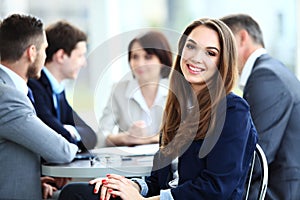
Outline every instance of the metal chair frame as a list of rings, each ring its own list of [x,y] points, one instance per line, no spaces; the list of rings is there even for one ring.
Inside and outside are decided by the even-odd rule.
[[[261,169],[261,176],[260,187],[258,197],[257,199],[260,200],[264,200],[267,189],[268,179],[268,165],[266,157],[264,152],[258,143],[257,145],[256,143],[256,147],[254,153],[254,154],[251,165],[249,174],[249,178],[247,188],[245,199],[246,200],[248,199],[250,187],[251,187],[251,182],[254,166],[256,158],[258,158]]]

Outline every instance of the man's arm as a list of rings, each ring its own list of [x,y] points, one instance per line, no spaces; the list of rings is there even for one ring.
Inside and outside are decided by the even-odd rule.
[[[73,160],[78,149],[76,145],[70,143],[65,139],[59,135],[40,120],[36,115],[29,99],[18,91],[7,87],[1,87],[0,98],[0,103],[2,107],[0,110],[1,121],[0,125],[1,131],[0,136],[5,139],[16,143],[28,149],[44,158],[48,162],[58,163],[62,163],[69,162]]]

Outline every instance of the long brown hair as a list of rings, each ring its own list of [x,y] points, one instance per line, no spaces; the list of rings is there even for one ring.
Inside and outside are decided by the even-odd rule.
[[[167,100],[166,105],[163,122],[161,129],[162,136],[161,143],[162,148],[167,152],[174,153],[174,149],[179,149],[180,152],[184,151],[184,146],[189,144],[193,141],[203,139],[216,131],[222,131],[226,113],[226,95],[233,89],[237,75],[237,54],[234,37],[229,28],[222,22],[220,20],[203,18],[195,21],[186,28],[179,41],[178,48],[178,54],[174,63],[170,77],[170,89]],[[183,49],[187,39],[191,32],[198,26],[205,26],[217,32],[219,38],[221,50],[219,64],[217,72],[213,78],[206,82],[204,88],[197,94],[195,94],[190,85],[185,79],[181,70],[180,62]],[[219,120],[223,115],[223,121]]]

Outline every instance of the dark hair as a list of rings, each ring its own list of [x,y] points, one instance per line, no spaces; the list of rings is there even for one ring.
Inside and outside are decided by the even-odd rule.
[[[166,38],[162,33],[155,31],[150,31],[140,36],[135,38],[129,43],[128,50],[128,61],[130,61],[131,57],[131,51],[132,47],[135,42],[139,43],[146,52],[151,55],[156,55],[159,59],[162,64],[168,67],[162,67],[161,72],[161,77],[164,78],[168,77],[170,72],[170,68],[172,65],[172,54],[170,46],[167,39]]]
[[[39,50],[44,40],[44,35],[43,24],[41,20],[35,17],[27,15],[13,14],[4,19],[0,24],[0,54],[1,60],[10,61],[15,61],[20,59],[26,49],[31,45],[35,45],[38,51]]]
[[[85,41],[87,41],[87,37],[85,33],[74,26],[65,21],[59,21],[51,25],[46,28],[46,33],[48,44],[48,46],[46,50],[46,56],[47,54],[46,62],[48,62],[52,61],[53,54],[55,54],[58,50],[63,49],[65,53],[70,57],[71,53],[75,48],[78,42]]]
[[[264,46],[263,35],[261,29],[259,25],[253,18],[248,15],[244,14],[232,14],[234,15],[229,15],[222,18],[220,19],[233,31],[231,32],[236,33],[239,31],[243,29],[245,29],[251,37],[255,43],[262,45],[263,48]]]

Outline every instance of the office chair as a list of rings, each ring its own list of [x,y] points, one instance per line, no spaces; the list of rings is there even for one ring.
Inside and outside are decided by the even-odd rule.
[[[255,149],[253,158],[250,169],[249,176],[249,177],[245,199],[246,200],[248,199],[249,191],[251,186],[251,182],[255,160],[258,159],[261,170],[261,177],[260,186],[257,199],[260,200],[264,200],[267,188],[268,178],[268,165],[266,157],[264,152],[258,143],[257,145],[256,143],[256,147]]]

